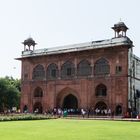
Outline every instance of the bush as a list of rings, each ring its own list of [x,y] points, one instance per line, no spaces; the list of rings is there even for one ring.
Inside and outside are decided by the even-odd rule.
[[[28,120],[41,120],[52,119],[52,117],[45,115],[41,115],[27,114],[17,114],[19,115],[15,114],[14,115],[10,114],[12,115],[1,115],[0,117],[0,121],[13,121]]]

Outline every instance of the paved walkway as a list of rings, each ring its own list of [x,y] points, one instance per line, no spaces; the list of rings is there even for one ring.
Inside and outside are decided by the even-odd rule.
[[[122,121],[133,121],[140,122],[140,119],[134,118],[122,118],[120,115],[119,117],[117,116],[112,117],[108,116],[99,116],[95,117],[97,116],[91,117],[83,117],[79,115],[80,116],[70,116],[70,115],[66,117],[63,118],[68,119],[73,119],[86,120],[109,120]]]

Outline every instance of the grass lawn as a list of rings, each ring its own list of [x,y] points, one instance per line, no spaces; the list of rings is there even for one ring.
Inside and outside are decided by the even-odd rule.
[[[138,122],[115,121],[92,120],[78,120],[58,119],[51,119],[49,120],[26,121],[16,121],[4,122],[0,122],[0,140],[140,140],[140,123]]]

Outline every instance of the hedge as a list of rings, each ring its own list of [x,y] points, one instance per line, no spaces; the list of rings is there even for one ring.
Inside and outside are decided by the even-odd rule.
[[[19,115],[16,114],[12,115],[14,114],[10,115],[0,115],[0,121],[13,121],[28,120],[40,120],[53,119],[54,117],[47,115],[41,115],[27,114],[17,114]]]

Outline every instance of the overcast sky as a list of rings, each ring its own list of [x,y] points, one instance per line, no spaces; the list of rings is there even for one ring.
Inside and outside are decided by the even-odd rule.
[[[133,52],[140,57],[140,0],[0,0],[0,46],[1,50],[0,61],[0,77],[11,76],[15,78],[20,78],[21,74],[21,65],[20,61],[13,59],[21,56],[21,52],[23,49],[23,44],[21,44],[24,40],[31,36],[38,44],[35,49],[38,49],[52,47],[85,42],[105,39],[109,39],[114,37],[114,33],[111,28],[114,24],[120,21],[120,18],[129,28],[127,35],[133,42],[135,47]]]

